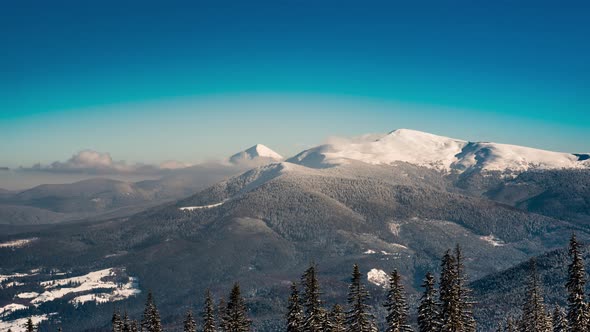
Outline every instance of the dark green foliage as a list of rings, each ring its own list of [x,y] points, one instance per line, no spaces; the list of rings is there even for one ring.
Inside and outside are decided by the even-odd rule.
[[[293,282],[291,286],[291,294],[288,301],[287,324],[287,332],[302,332],[303,330],[304,315],[303,312],[296,283]]]
[[[348,310],[346,314],[346,324],[348,332],[376,332],[377,328],[374,321],[374,316],[370,313],[371,308],[367,303],[369,299],[369,294],[362,283],[361,278],[361,274],[358,265],[353,265],[353,271],[348,294]]]
[[[160,319],[160,315],[153,298],[152,292],[150,291],[147,298],[143,315],[141,325],[142,332],[163,332],[162,327]]]
[[[418,320],[419,332],[436,332],[440,330],[440,315],[438,302],[436,298],[437,292],[435,286],[435,277],[429,272],[428,272],[421,286],[425,289],[422,295],[418,309]]]
[[[31,318],[29,318],[26,323],[24,327],[26,332],[35,332],[35,325],[33,323]]]
[[[183,324],[183,332],[196,332],[196,324],[191,311],[189,310],[186,315]]]
[[[568,311],[567,316],[570,332],[584,332],[588,331],[588,326],[589,322],[587,308],[587,304],[585,300],[585,294],[586,274],[582,257],[581,258],[580,247],[577,241],[575,234],[573,234],[570,240],[568,253],[571,259],[571,262],[568,267],[568,279],[566,285],[568,293]]]
[[[387,327],[386,332],[408,332],[413,330],[408,323],[408,312],[409,310],[406,299],[405,290],[401,282],[401,277],[397,270],[394,270],[389,277],[389,289],[387,295],[387,299],[384,305],[387,311],[386,322]]]
[[[225,315],[226,319],[224,323],[224,331],[229,332],[246,332],[250,331],[250,326],[251,322],[247,317],[247,309],[244,300],[241,295],[240,287],[238,283],[235,283],[231,291],[227,305]]]

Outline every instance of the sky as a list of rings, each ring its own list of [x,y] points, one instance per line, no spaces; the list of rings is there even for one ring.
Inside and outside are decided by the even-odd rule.
[[[81,150],[93,150],[130,163],[158,164],[169,159],[192,163],[225,157],[261,142],[287,157],[335,136],[349,136],[407,128],[474,141],[493,141],[567,152],[590,152],[590,20],[590,1],[243,1],[6,1],[0,15],[0,167],[16,168],[55,162],[65,163]]]

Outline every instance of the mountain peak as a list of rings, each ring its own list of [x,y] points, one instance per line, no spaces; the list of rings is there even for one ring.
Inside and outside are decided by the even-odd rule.
[[[279,154],[266,146],[262,144],[257,144],[243,151],[239,152],[235,154],[229,158],[230,162],[234,163],[238,163],[241,161],[246,161],[258,159],[269,159],[273,161],[278,161],[283,160],[283,157]]]

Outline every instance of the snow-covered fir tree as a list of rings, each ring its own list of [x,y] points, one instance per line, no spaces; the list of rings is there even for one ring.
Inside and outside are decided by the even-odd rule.
[[[111,329],[112,332],[122,332],[124,326],[123,321],[120,315],[119,310],[115,309],[112,316],[111,321],[112,328]]]
[[[455,266],[456,267],[455,258],[448,249],[443,256],[441,264],[441,270],[439,298],[440,308],[440,314],[441,332],[463,332],[463,322],[461,318],[456,282],[457,278]]]
[[[217,308],[217,315],[218,319],[219,331],[223,332],[227,331],[227,322],[229,318],[228,319],[227,312],[227,305],[224,299],[220,299]]]
[[[163,332],[162,327],[160,319],[160,315],[153,298],[152,292],[150,291],[147,298],[145,307],[141,323],[141,328],[142,332]]]
[[[122,323],[122,327],[121,331],[124,332],[131,332],[131,322],[128,315],[127,311],[125,311],[123,316]]]
[[[331,324],[331,329],[328,331],[324,331],[327,332],[345,332],[345,321],[346,319],[342,306],[338,304],[335,304],[332,309],[330,313],[329,319]]]
[[[421,297],[418,309],[418,326],[420,332],[438,332],[440,329],[440,316],[438,303],[436,298],[437,292],[435,286],[435,277],[429,272],[428,272],[421,286],[425,289]]]
[[[568,307],[567,318],[569,326],[569,330],[572,332],[587,332],[588,330],[589,318],[587,310],[587,304],[585,300],[585,294],[586,274],[584,266],[584,262],[582,256],[579,243],[577,241],[575,234],[573,234],[569,243],[569,250],[568,252],[571,259],[571,262],[568,267],[568,277],[566,285],[568,293]]]
[[[323,330],[322,312],[320,295],[321,295],[316,273],[316,266],[312,263],[308,269],[304,273],[301,280],[303,288],[302,299],[305,314],[303,328],[303,332],[319,332]]]
[[[374,318],[370,311],[370,307],[367,303],[369,299],[369,294],[362,283],[361,279],[361,274],[358,265],[354,264],[351,282],[349,287],[348,300],[348,310],[346,314],[346,326],[348,332],[376,332],[377,330]]]
[[[225,332],[246,332],[250,331],[250,327],[251,323],[247,316],[247,310],[244,299],[241,295],[240,287],[238,283],[235,283],[231,291],[229,299],[227,304],[226,313]]]
[[[185,318],[183,324],[183,332],[196,332],[196,324],[191,310],[188,310],[185,316]]]
[[[385,304],[384,305],[387,311],[386,322],[386,332],[408,332],[413,330],[408,323],[408,313],[409,309],[406,300],[404,287],[401,282],[401,277],[397,270],[395,270],[390,274],[389,281],[389,287]]]
[[[214,306],[210,291],[211,290],[207,289],[205,299],[205,301],[202,314],[203,326],[202,332],[216,332],[216,327],[214,313]]]
[[[557,305],[556,305],[553,312],[552,317],[553,332],[567,332],[568,330],[568,324],[565,310],[559,306]]]
[[[547,318],[540,282],[540,279],[537,271],[535,258],[530,260],[530,273],[526,288],[525,301],[522,312],[521,331],[524,332],[547,332],[551,331]]]
[[[462,331],[467,332],[476,332],[476,323],[474,318],[472,309],[474,304],[471,297],[471,291],[467,286],[467,276],[465,272],[464,259],[461,248],[458,244],[455,249],[455,259],[456,291],[459,304],[459,313],[462,324]]]
[[[291,285],[291,292],[290,296],[288,300],[287,325],[287,332],[303,332],[303,328],[304,316],[302,308],[296,283],[294,281]]]

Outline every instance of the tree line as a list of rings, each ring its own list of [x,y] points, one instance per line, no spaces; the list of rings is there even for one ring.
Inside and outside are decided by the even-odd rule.
[[[385,308],[385,332],[411,332],[416,326],[418,332],[475,332],[477,328],[473,313],[475,302],[468,287],[462,249],[457,245],[454,250],[447,250],[441,260],[441,269],[438,284],[434,275],[428,271],[421,285],[423,289],[418,305],[417,322],[410,322],[409,307],[401,275],[395,270],[390,273],[385,302],[381,305]],[[354,265],[349,286],[346,306],[336,304],[327,309],[322,300],[316,265],[312,263],[304,272],[299,282],[293,282],[290,287],[284,328],[288,332],[378,332],[378,325],[371,306],[369,293],[366,288],[358,265]],[[544,303],[541,283],[534,258],[530,261],[525,300],[522,306],[522,314],[518,317],[509,317],[498,324],[496,332],[590,332],[590,305],[586,300],[586,273],[580,245],[574,233],[569,242],[568,254],[570,258],[566,287],[567,293],[567,308],[562,308],[557,305],[549,311]],[[252,323],[247,314],[247,308],[238,283],[234,283],[226,303],[222,298],[216,306],[210,293],[207,289],[198,327],[192,311],[186,312],[183,324],[183,332],[251,332]],[[116,309],[112,317],[112,332],[164,332],[153,295],[149,291],[141,321],[131,320],[126,312],[122,315]],[[34,332],[35,328],[30,318],[25,326],[26,332]]]

